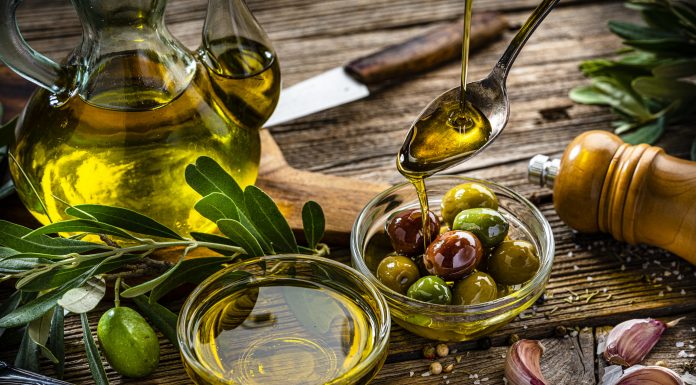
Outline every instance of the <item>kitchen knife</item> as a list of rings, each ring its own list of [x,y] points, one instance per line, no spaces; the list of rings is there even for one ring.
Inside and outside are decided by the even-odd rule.
[[[265,127],[277,125],[324,110],[364,98],[379,87],[409,75],[416,74],[435,67],[451,60],[461,57],[463,26],[462,22],[458,21],[437,29],[429,33],[398,44],[389,46],[377,52],[350,62],[344,66],[335,68],[301,82],[281,91],[279,102],[273,114],[266,123]],[[498,38],[508,27],[507,20],[498,12],[485,12],[473,15],[470,42],[471,49],[479,48]]]

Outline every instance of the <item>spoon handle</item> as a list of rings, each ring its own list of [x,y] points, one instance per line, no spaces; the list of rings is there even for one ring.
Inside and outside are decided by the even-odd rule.
[[[515,36],[501,57],[493,70],[492,75],[500,80],[500,83],[504,83],[512,66],[522,48],[538,26],[545,18],[552,9],[560,0],[543,0],[533,12]]]

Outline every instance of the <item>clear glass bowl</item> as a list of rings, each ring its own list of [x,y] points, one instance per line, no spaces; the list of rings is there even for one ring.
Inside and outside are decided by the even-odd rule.
[[[245,385],[304,384],[367,384],[381,368],[386,358],[390,326],[389,310],[385,299],[377,288],[364,276],[347,265],[321,257],[302,255],[278,255],[250,259],[230,265],[202,282],[186,299],[179,316],[177,330],[183,362],[190,377],[196,384],[241,384]]]
[[[389,188],[371,200],[358,216],[351,233],[351,249],[353,266],[372,281],[386,297],[394,321],[406,329],[418,335],[431,339],[445,341],[461,341],[479,338],[506,324],[531,305],[542,295],[549,278],[554,257],[554,241],[551,227],[540,211],[526,199],[509,189],[491,182],[456,176],[437,176],[426,179],[430,210],[439,215],[441,199],[448,190],[461,183],[476,182],[485,185],[495,192],[500,202],[499,210],[511,224],[510,236],[514,239],[523,239],[531,242],[535,245],[540,257],[540,267],[533,279],[509,295],[489,302],[473,305],[447,305],[431,304],[415,300],[394,291],[382,284],[373,273],[380,260],[365,259],[368,242],[374,235],[384,231],[386,220],[395,212],[419,207],[415,188],[409,183],[403,183]]]

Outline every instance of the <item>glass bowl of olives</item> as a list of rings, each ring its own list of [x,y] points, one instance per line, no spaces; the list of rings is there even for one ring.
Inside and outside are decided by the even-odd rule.
[[[310,383],[323,384],[367,384],[381,368],[386,358],[391,321],[387,303],[376,286],[361,274],[347,265],[325,258],[308,255],[274,255],[247,259],[230,265],[206,279],[193,291],[182,306],[177,325],[177,334],[184,366],[191,379],[199,385],[260,384],[265,385]]]
[[[554,241],[551,227],[540,211],[526,199],[508,188],[490,182],[457,176],[436,176],[427,179],[429,211],[427,225],[424,227],[416,190],[409,182],[391,187],[371,200],[358,216],[351,234],[352,265],[372,281],[386,298],[394,321],[411,332],[430,339],[446,341],[461,341],[479,338],[506,324],[531,305],[542,295],[549,278],[554,256]]]

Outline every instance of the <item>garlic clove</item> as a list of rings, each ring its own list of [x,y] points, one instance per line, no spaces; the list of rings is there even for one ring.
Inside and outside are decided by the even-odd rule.
[[[616,385],[686,385],[679,375],[670,369],[659,366],[636,366],[626,370],[619,381]]]
[[[649,319],[636,319],[623,322],[619,324],[611,330],[607,337],[604,352],[604,357],[609,363],[627,366],[632,366],[642,361],[652,349],[659,340],[664,331],[667,329],[668,325],[661,321],[648,318]]]
[[[527,340],[522,339],[518,341],[511,346],[506,358],[505,377],[508,381],[510,385],[548,385],[541,372],[540,359],[545,349],[539,341]]]

